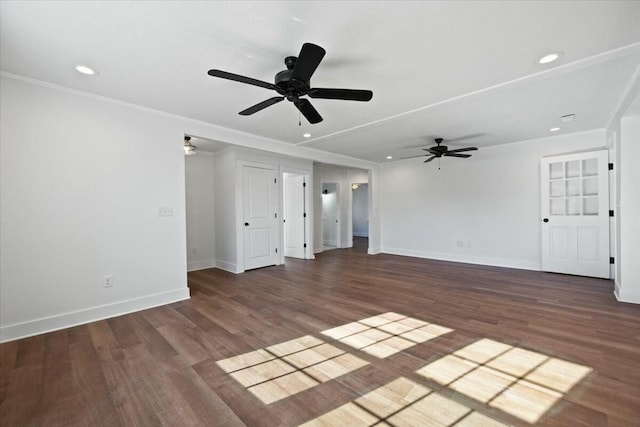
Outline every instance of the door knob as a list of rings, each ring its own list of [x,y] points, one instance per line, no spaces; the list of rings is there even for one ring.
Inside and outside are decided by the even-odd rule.
[[[244,223],[245,226],[249,226],[249,223],[247,222]]]
[[[548,218],[544,218],[543,221],[544,222],[546,223],[550,221],[549,220]]]

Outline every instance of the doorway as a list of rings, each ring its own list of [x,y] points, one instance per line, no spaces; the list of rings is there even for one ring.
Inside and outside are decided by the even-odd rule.
[[[341,247],[340,246],[340,241],[339,204],[339,184],[327,182],[322,184],[322,242],[323,250],[329,250]]]
[[[369,205],[368,201],[369,197],[368,192],[369,190],[368,183],[351,183],[351,190],[352,233],[353,239],[353,248],[368,250],[369,224]]]

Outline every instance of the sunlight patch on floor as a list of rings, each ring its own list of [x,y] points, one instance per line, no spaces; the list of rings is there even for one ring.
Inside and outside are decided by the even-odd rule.
[[[319,384],[341,376],[367,365],[367,362],[319,339],[311,336],[304,336],[296,339],[219,361],[217,365],[266,404],[269,404],[311,388]]]
[[[489,427],[506,425],[475,411],[439,393],[433,391],[404,377],[395,380],[302,425],[306,427],[314,427],[343,425],[352,427],[383,426],[483,426]]]
[[[379,358],[385,358],[417,345],[454,331],[448,328],[392,312],[383,314],[363,319],[320,332],[324,335]]]
[[[482,339],[443,357],[419,369],[417,373],[448,388],[531,423],[535,423],[543,415],[567,392],[591,372],[591,368],[541,354],[488,339]]]

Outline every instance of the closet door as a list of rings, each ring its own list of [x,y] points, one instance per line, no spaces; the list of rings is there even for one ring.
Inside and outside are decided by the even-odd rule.
[[[248,270],[277,264],[277,236],[278,230],[276,201],[277,189],[276,171],[274,170],[247,166],[243,166],[243,212],[244,234],[244,269]]]

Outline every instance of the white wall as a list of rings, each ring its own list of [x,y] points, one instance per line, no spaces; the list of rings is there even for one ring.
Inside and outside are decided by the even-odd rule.
[[[352,190],[352,207],[353,229],[353,236],[366,237],[368,236],[369,215],[368,192],[369,194],[368,184],[360,184],[357,189]]]
[[[184,130],[177,122],[143,109],[3,77],[0,82],[0,324],[0,340],[5,341],[187,298],[185,222],[185,176],[182,143]],[[113,288],[103,288],[104,275],[113,275]],[[157,216],[160,207],[173,209],[173,216]]]
[[[605,145],[605,131],[601,130],[553,137],[480,149],[469,159],[445,158],[441,160],[441,170],[438,170],[438,160],[425,165],[421,159],[410,159],[380,165],[381,230],[382,251],[387,253],[529,269],[540,269],[541,251],[540,212],[540,157],[561,154],[582,150],[601,148]]]
[[[215,238],[214,185],[214,154],[201,151],[194,155],[185,156],[186,198],[186,230],[187,252],[187,270],[191,271],[208,268],[215,267]]]
[[[186,279],[185,161],[182,146],[184,134],[215,140],[251,149],[268,150],[252,154],[255,158],[279,156],[284,159],[279,165],[296,167],[303,161],[312,177],[312,161],[377,170],[377,165],[366,161],[295,145],[51,84],[1,72],[0,203],[0,342],[188,298]],[[232,262],[237,260],[236,234],[229,238],[215,227],[217,267],[226,268],[217,261],[227,259],[225,250],[233,251]],[[235,186],[233,175],[225,175],[223,166],[215,171],[215,189],[227,189],[228,180]],[[102,288],[103,275],[113,275],[113,288]],[[371,240],[379,241],[376,209]],[[173,215],[158,217],[158,208],[171,208]],[[214,211],[218,222],[218,208],[224,208],[216,195]],[[236,207],[231,204],[227,213],[234,216]],[[235,167],[235,159],[224,166]],[[372,203],[379,203],[376,193]]]
[[[618,172],[620,176],[618,222],[621,232],[618,236],[619,242],[619,252],[615,259],[619,267],[616,282],[619,300],[627,302],[640,303],[640,167],[638,167],[638,159],[640,159],[640,114],[627,117],[623,117],[620,124],[620,143],[618,148],[620,153],[619,167]]]

